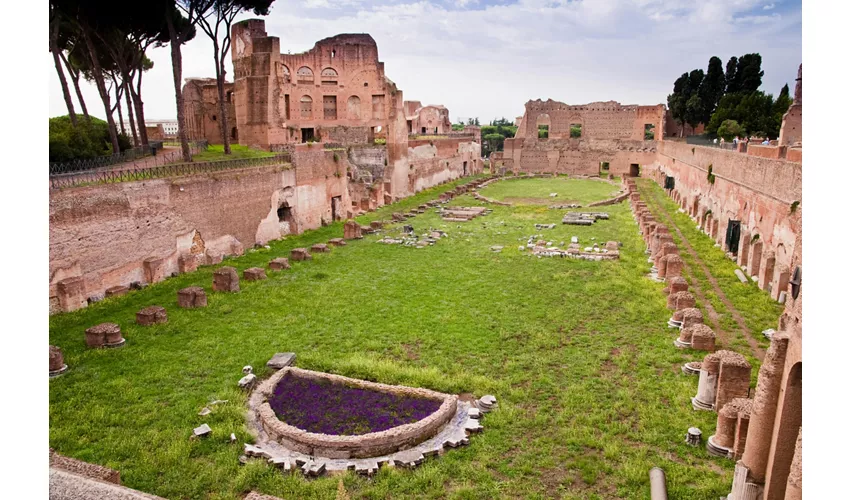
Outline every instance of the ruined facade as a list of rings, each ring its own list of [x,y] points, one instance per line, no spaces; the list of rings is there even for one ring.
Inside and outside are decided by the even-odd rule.
[[[660,136],[665,127],[665,105],[652,106],[622,105],[614,101],[592,103],[584,105],[569,105],[553,100],[542,101],[538,99],[525,103],[525,114],[517,121],[518,129],[514,138],[506,139],[503,155],[496,155],[496,167],[502,166],[515,172],[558,173],[577,175],[598,175],[603,163],[607,164],[609,172],[620,175],[638,174],[634,170],[652,161]],[[645,140],[648,134],[656,139]]]
[[[221,143],[220,115],[219,96],[215,78],[187,78],[182,90],[184,102],[184,114],[188,140],[205,140],[211,143]],[[238,129],[233,94],[233,84],[226,82],[224,86],[228,129],[228,134],[232,143],[238,143]]]
[[[408,134],[437,135],[449,134],[452,130],[449,115],[449,111],[445,106],[439,105],[432,105],[424,106],[418,101],[404,101],[405,114],[407,122]]]
[[[384,64],[378,60],[377,44],[369,34],[343,34],[318,41],[311,50],[298,54],[281,54],[279,37],[267,36],[264,21],[255,19],[237,23],[232,27],[234,79],[233,85],[237,127],[240,133],[239,143],[266,149],[278,145],[326,140],[332,136],[359,137],[361,142],[366,142],[378,128],[386,125],[389,117],[389,103],[396,86],[384,75]]]

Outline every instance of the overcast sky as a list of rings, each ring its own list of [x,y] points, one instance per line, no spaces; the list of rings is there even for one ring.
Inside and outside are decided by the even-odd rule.
[[[395,0],[276,0],[266,21],[267,33],[280,38],[281,51],[294,53],[309,50],[317,40],[342,33],[369,33],[375,40],[388,77],[404,92],[405,99],[448,106],[452,121],[478,116],[483,123],[502,116],[512,118],[521,115],[527,99],[548,98],[573,104],[612,100],[627,104],[664,104],[675,79],[684,72],[707,67],[708,59],[716,54],[725,64],[729,57],[756,51],[762,55],[764,75],[762,90],[776,95],[786,82],[792,87],[802,56],[801,0],[445,0],[423,1]],[[169,48],[150,49],[148,55],[156,65],[143,77],[143,97],[147,119],[176,119]],[[214,77],[211,42],[199,29],[198,37],[183,47],[183,77]],[[50,75],[50,117],[67,113],[51,55],[46,52],[44,64]],[[85,84],[83,91],[90,113],[103,118],[104,112],[94,84]],[[228,61],[228,80],[233,75]]]

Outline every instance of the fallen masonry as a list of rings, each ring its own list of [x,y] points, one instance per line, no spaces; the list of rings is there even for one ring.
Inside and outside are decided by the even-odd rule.
[[[575,259],[599,261],[606,260],[616,260],[620,258],[619,243],[612,241],[606,242],[602,248],[597,242],[589,247],[581,248],[577,242],[577,238],[573,237],[576,242],[571,242],[565,250],[555,245],[554,242],[541,239],[543,235],[533,235],[528,238],[526,246],[519,249],[527,248],[531,251],[527,255],[541,257],[563,257]]]
[[[577,225],[590,226],[597,220],[608,220],[610,216],[606,213],[590,212],[567,212],[563,218],[562,223],[564,224]]]
[[[440,210],[441,217],[444,221],[453,222],[465,222],[473,219],[479,216],[487,215],[493,211],[484,207],[445,207]]]

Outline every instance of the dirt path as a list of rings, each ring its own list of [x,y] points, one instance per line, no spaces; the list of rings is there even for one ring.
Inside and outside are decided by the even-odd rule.
[[[732,316],[743,334],[753,353],[759,360],[764,360],[765,350],[760,347],[745,323],[743,318],[719,286],[718,282],[693,248],[672,218],[667,210],[659,200],[655,192],[649,194],[657,210],[664,219],[668,226],[676,231],[683,247],[690,254],[694,261],[698,265],[709,282],[717,296],[725,306]],[[692,279],[690,284],[693,291],[705,305],[708,315],[717,326],[714,328],[723,344],[728,346],[728,334],[719,328],[719,316],[708,300],[704,296],[690,267],[685,261],[683,268]]]

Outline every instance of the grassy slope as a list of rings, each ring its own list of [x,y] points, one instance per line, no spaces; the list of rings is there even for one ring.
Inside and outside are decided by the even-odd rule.
[[[224,155],[223,145],[210,145],[206,151],[200,152],[193,155],[193,161],[197,162],[206,161],[227,160],[234,159],[257,158],[270,157],[275,155],[275,153],[251,148],[250,147],[236,144],[231,144],[231,155]]]
[[[493,207],[493,214],[462,224],[444,224],[432,210],[407,222],[418,228],[443,227],[451,237],[423,250],[378,244],[374,235],[294,265],[291,271],[269,274],[268,281],[243,282],[240,294],[209,293],[212,266],[76,312],[50,318],[50,342],[63,348],[71,371],[50,383],[50,444],[61,453],[119,469],[125,485],[170,498],[235,498],[252,489],[287,498],[335,498],[339,479],[286,476],[258,461],[239,467],[241,443],[251,439],[243,419],[245,398],[235,387],[243,365],[252,364],[260,375],[267,375],[264,364],[275,351],[295,351],[301,367],[455,393],[496,394],[501,408],[484,418],[485,433],[472,437],[470,445],[430,460],[414,471],[383,470],[372,480],[344,474],[344,486],[353,498],[500,498],[649,498],[648,469],[655,465],[665,468],[671,498],[713,499],[728,492],[733,464],[683,444],[687,427],[699,426],[707,437],[714,431],[716,415],[689,407],[698,380],[681,374],[680,364],[702,356],[674,349],[661,284],[648,281],[644,248],[626,204],[606,208],[612,218],[589,227],[558,226],[544,232],[557,243],[577,234],[583,242],[614,239],[625,242],[619,263],[530,258],[516,248],[540,223],[559,222],[564,212],[540,207]],[[342,235],[339,222],[224,262],[242,270],[288,254],[288,250]],[[119,350],[86,350],[82,330],[105,320],[120,323],[128,344]],[[197,311],[176,308],[176,290],[189,285],[206,286],[210,306]],[[133,325],[134,312],[152,303],[166,306],[169,324],[145,328]],[[451,186],[443,186],[360,218],[362,223],[416,205]],[[190,441],[191,428],[206,422],[214,429],[211,439]],[[211,399],[230,400],[205,418],[197,412]],[[456,204],[477,205],[476,200],[464,195]],[[240,444],[227,444],[229,433],[235,432]],[[505,245],[502,254],[489,251],[490,245]],[[593,190],[597,181],[584,181]]]
[[[518,204],[540,204],[544,205],[577,203],[584,204],[612,197],[619,189],[606,182],[598,181],[579,180],[562,177],[560,178],[545,178],[515,179],[494,183],[484,188],[480,191],[482,195],[492,199],[511,202]],[[558,197],[549,197],[550,193],[557,193]]]

